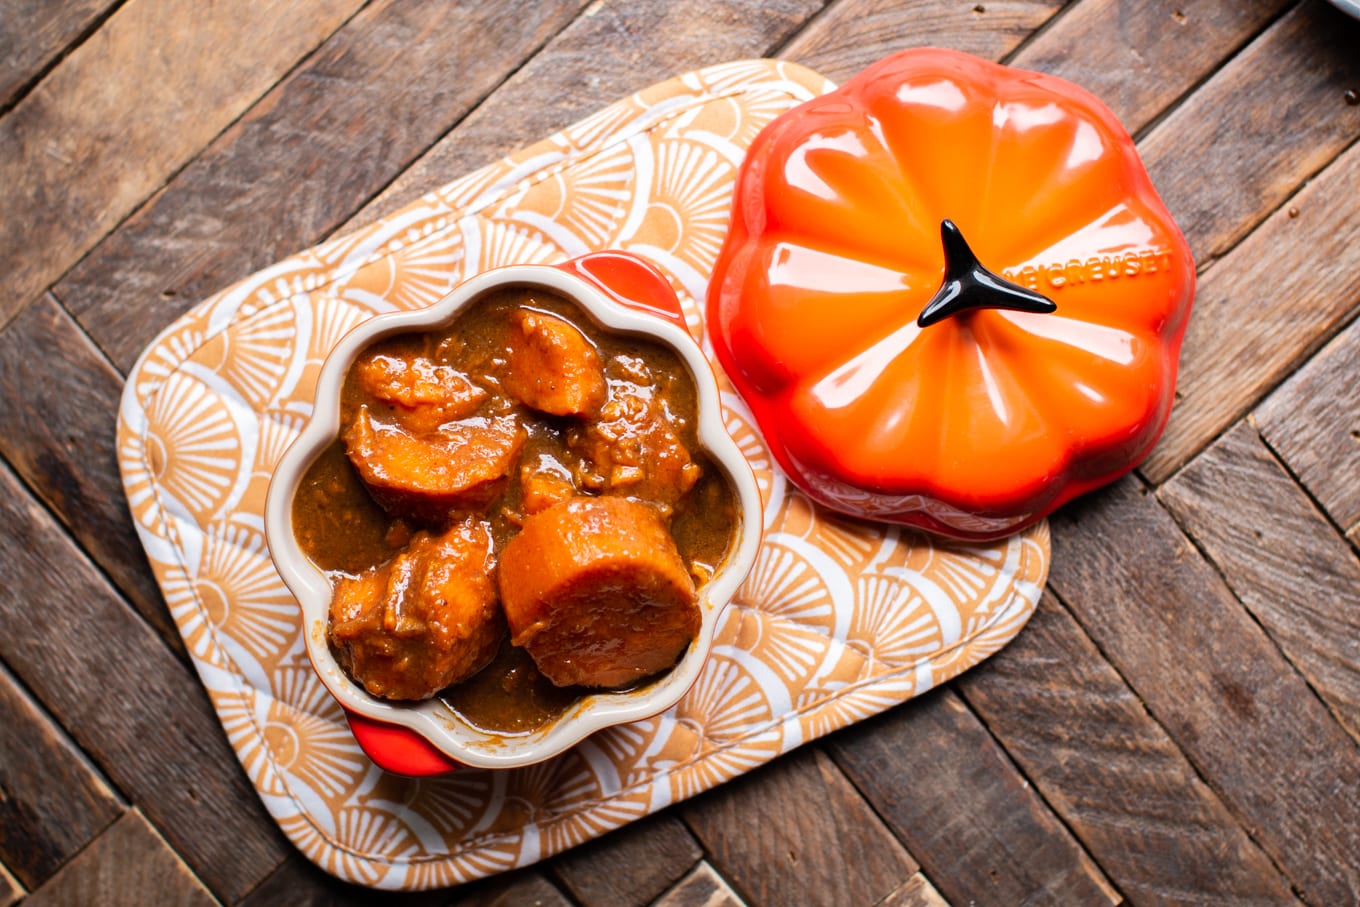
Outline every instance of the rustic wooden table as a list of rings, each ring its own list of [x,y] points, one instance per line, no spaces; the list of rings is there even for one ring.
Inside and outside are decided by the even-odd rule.
[[[701,65],[763,55],[796,60],[838,81],[901,47],[936,43],[1067,77],[1097,92],[1127,124],[1198,260],[1199,292],[1184,351],[1178,406],[1163,441],[1139,472],[1056,516],[1050,583],[1034,620],[1007,649],[957,682],[800,750],[723,787],[541,864],[458,889],[409,896],[419,904],[837,904],[1357,903],[1360,887],[1360,323],[1360,25],[1319,0],[1075,0],[763,0],[561,0],[442,3],[413,0],[8,0],[0,8],[0,718],[0,903],[348,903],[368,896],[311,868],[269,819],[228,746],[151,575],[128,516],[115,464],[114,420],[123,377],[151,338],[198,299],[268,263],[370,218],[650,83]]]

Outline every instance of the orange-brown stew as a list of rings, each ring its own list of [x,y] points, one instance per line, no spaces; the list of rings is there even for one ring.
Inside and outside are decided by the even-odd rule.
[[[697,603],[682,601],[712,574],[732,545],[736,522],[731,488],[697,445],[695,387],[679,357],[658,343],[601,330],[572,303],[543,291],[512,287],[480,298],[445,331],[406,334],[381,341],[364,352],[346,377],[341,404],[342,437],[309,468],[294,502],[294,525],[303,550],[333,578],[330,642],[341,664],[373,694],[399,700],[438,697],[472,724],[500,734],[532,730],[559,714],[591,687],[627,688],[645,683],[682,654],[697,627]],[[510,545],[511,569],[500,559]]]

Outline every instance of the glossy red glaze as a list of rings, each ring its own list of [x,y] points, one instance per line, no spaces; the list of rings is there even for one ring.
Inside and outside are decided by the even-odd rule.
[[[1184,238],[1157,195],[1125,129],[1093,95],[1063,80],[999,65],[953,51],[919,48],[888,57],[841,87],[778,118],[756,138],[738,177],[729,236],[716,262],[708,300],[708,324],[716,354],[753,413],[780,466],[813,498],[839,511],[969,539],[989,539],[1015,532],[1076,496],[1125,474],[1150,452],[1170,413],[1180,344],[1193,297],[1194,265]],[[942,221],[956,223],[967,246],[993,275],[1056,303],[1052,314],[977,305],[922,327],[916,321],[946,279]]]
[[[618,303],[654,316],[663,318],[687,330],[679,300],[664,276],[656,268],[640,258],[624,252],[607,251],[587,254],[557,265],[561,269],[588,281]],[[414,730],[369,718],[346,709],[345,713],[354,737],[367,756],[383,770],[408,777],[423,777],[444,774],[462,767],[460,763],[450,758]]]
[[[663,274],[648,262],[629,253],[616,251],[605,251],[586,254],[556,266],[591,282],[613,300],[633,309],[662,318],[688,331],[680,303],[673,289]]]
[[[374,720],[346,710],[346,716],[355,739],[368,757],[383,770],[408,777],[423,777],[448,773],[461,767],[460,763],[451,759],[414,731],[407,728]]]

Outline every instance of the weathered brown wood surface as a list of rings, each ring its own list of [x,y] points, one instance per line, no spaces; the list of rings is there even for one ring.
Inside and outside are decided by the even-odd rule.
[[[1037,616],[1009,648],[949,687],[824,739],[716,790],[532,867],[446,891],[385,898],[384,903],[597,905],[1352,904],[1360,902],[1360,86],[1360,25],[1321,0],[919,0],[578,0],[436,3],[390,0],[193,3],[186,0],[18,0],[0,5],[0,689],[0,904],[363,904],[372,893],[334,880],[299,856],[268,817],[229,748],[148,569],[122,500],[111,439],[122,378],[151,337],[198,299],[265,264],[374,217],[632,91],[692,67],[749,57],[784,56],[841,80],[897,48],[944,45],[1075,79],[1104,98],[1132,132],[1199,261],[1199,295],[1183,353],[1180,398],[1165,439],[1139,473],[1068,507],[1054,521],[1053,575]]]

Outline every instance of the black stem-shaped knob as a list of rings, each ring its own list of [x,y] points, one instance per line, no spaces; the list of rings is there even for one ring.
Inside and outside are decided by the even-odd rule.
[[[1056,310],[1056,304],[1041,294],[1017,285],[994,274],[981,265],[957,226],[949,218],[941,222],[941,235],[945,257],[945,271],[943,283],[918,316],[917,325],[924,328],[961,312],[977,309],[1004,309],[1035,313],[1050,313]]]

